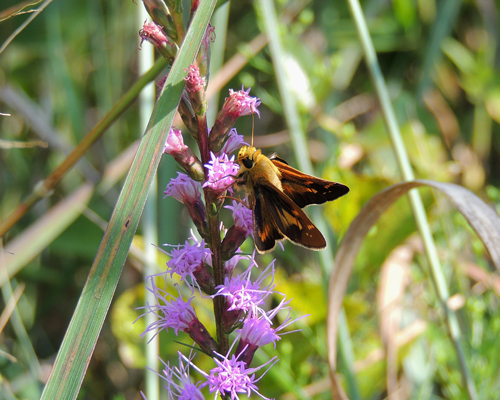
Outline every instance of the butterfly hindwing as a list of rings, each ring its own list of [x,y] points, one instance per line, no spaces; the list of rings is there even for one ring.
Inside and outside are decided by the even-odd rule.
[[[283,188],[283,192],[298,206],[302,208],[308,205],[315,204],[321,204],[338,198],[348,193],[350,188],[342,184],[325,180],[305,174],[291,167],[283,160],[275,156],[271,158],[272,163],[278,168],[281,174],[281,183]]]
[[[254,186],[255,201],[254,212],[254,228],[256,245],[259,251],[264,252],[274,249],[275,244],[270,241],[282,240],[285,237],[296,244],[309,248],[318,250],[326,247],[326,241],[321,233],[299,207],[287,195],[271,184],[260,184]]]

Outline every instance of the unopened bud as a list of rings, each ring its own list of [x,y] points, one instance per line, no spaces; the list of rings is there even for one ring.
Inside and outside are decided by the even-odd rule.
[[[186,89],[193,108],[194,113],[199,116],[205,115],[207,107],[207,103],[205,93],[205,87],[206,83],[205,79],[201,76],[199,68],[196,65],[192,64],[187,69],[188,74],[185,79],[186,83]]]
[[[167,6],[162,0],[143,0],[144,5],[150,16],[157,25],[161,26],[166,33],[173,41],[177,41],[178,35],[174,23],[173,19]]]
[[[215,40],[215,27],[209,24],[206,30],[205,34],[203,38],[196,58],[200,76],[204,78],[205,84],[205,90],[208,84],[210,71],[211,45]]]
[[[178,107],[178,111],[183,121],[183,122],[191,136],[197,141],[199,137],[198,132],[198,128],[196,115],[191,104],[188,94],[185,87],[181,95],[181,99]]]
[[[141,44],[145,40],[153,44],[160,53],[164,58],[171,62],[175,57],[178,51],[177,44],[167,37],[162,29],[158,25],[153,22],[148,23],[144,23],[143,28],[139,32],[141,39]]]

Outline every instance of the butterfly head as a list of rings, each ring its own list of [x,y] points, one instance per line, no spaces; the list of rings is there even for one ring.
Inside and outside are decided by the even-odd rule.
[[[243,146],[240,150],[238,154],[238,158],[237,160],[240,165],[240,169],[244,168],[248,170],[252,169],[261,151],[260,150],[256,150],[255,147],[249,146]]]

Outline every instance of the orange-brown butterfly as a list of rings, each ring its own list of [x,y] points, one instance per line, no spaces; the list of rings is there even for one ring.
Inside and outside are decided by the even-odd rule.
[[[325,202],[334,200],[348,193],[350,188],[342,184],[321,179],[301,172],[289,166],[285,161],[274,155],[269,158],[262,154],[260,149],[250,146],[243,146],[239,151],[237,163],[241,166],[236,177],[236,185],[244,187],[249,196],[250,206],[253,210],[254,236],[256,248],[261,254],[274,249],[277,242],[286,238],[294,243],[313,250],[319,250],[326,248],[326,242],[322,234],[301,209],[309,204],[321,204]]]

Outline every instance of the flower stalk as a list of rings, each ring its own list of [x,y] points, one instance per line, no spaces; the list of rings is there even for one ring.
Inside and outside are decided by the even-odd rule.
[[[172,367],[167,363],[161,377],[165,380],[169,398],[184,398],[203,399],[202,389],[219,394],[224,399],[239,399],[239,394],[253,392],[266,399],[258,390],[257,382],[277,360],[276,356],[261,366],[251,366],[256,351],[261,347],[280,340],[280,331],[293,322],[287,317],[282,325],[273,328],[272,319],[280,312],[290,313],[289,303],[283,294],[274,291],[274,261],[254,280],[251,274],[258,266],[254,256],[241,255],[240,247],[253,232],[253,216],[244,199],[223,207],[228,191],[231,195],[239,165],[232,154],[244,144],[243,138],[233,127],[238,118],[259,113],[260,99],[250,96],[250,90],[229,91],[229,95],[217,116],[214,126],[209,129],[206,114],[207,110],[206,91],[209,77],[210,45],[214,38],[213,27],[208,26],[195,62],[186,69],[185,86],[178,109],[188,133],[195,140],[197,150],[185,145],[182,130],[171,128],[163,152],[173,157],[184,172],[171,180],[164,193],[183,203],[197,231],[182,245],[175,245],[169,251],[163,250],[170,258],[165,272],[149,277],[147,290],[154,294],[155,301],[143,307],[145,314],[154,314],[157,319],[147,327],[143,335],[150,331],[172,330],[178,335],[184,335],[195,343],[192,347],[213,358],[214,367],[207,373],[194,365],[195,355],[179,355],[179,367]],[[152,43],[165,58],[173,60],[177,43],[173,37],[182,38],[182,32],[178,29],[176,17],[181,11],[179,0],[169,0],[164,5],[155,2],[150,8],[156,13],[163,12],[164,19],[170,15],[176,28],[176,37],[157,24],[145,24],[140,37]],[[196,294],[213,299],[215,332],[209,332],[195,312]],[[265,310],[266,299],[277,296],[282,298],[277,307],[269,312]],[[220,215],[223,211],[231,214],[234,224],[228,229],[222,225]],[[176,295],[171,294],[167,274],[171,279],[174,274],[180,277]],[[192,383],[189,377],[189,368],[195,369],[205,378],[204,382]],[[235,274],[242,262],[250,262],[242,274]],[[195,0],[191,5],[193,13],[200,4]],[[234,332],[238,335],[231,343],[229,335]],[[186,285],[190,297],[179,288]]]

